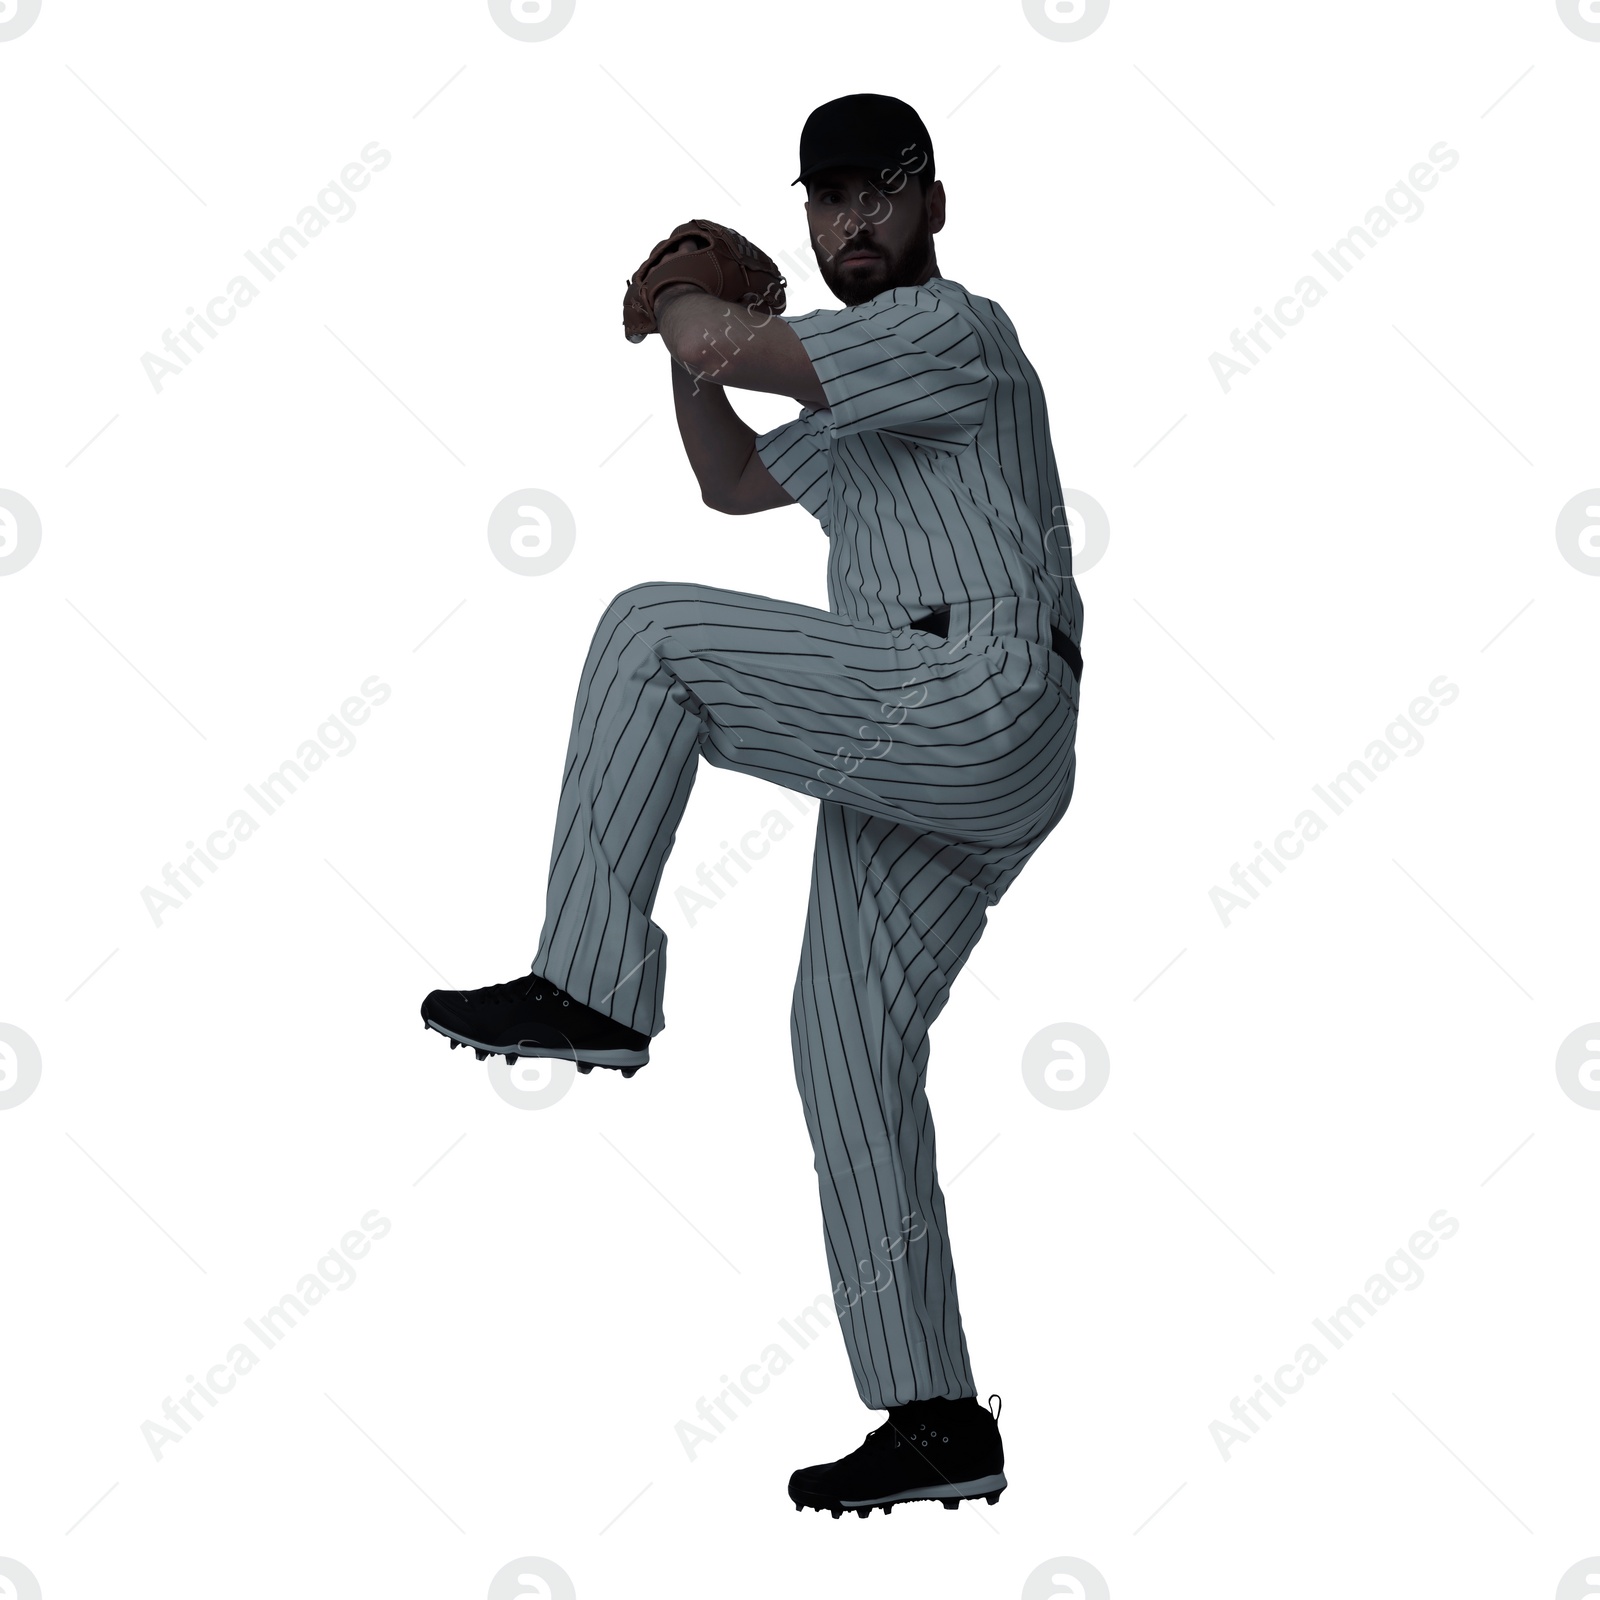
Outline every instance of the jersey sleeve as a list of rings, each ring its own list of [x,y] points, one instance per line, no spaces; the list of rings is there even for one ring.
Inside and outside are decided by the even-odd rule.
[[[830,462],[828,419],[826,412],[806,407],[796,419],[758,436],[755,442],[757,454],[774,479],[828,531],[828,504],[830,496]]]
[[[910,442],[959,451],[972,444],[997,383],[985,367],[981,337],[959,306],[925,288],[904,286],[861,306],[819,310],[789,320],[811,359],[827,399],[833,435],[881,432]]]

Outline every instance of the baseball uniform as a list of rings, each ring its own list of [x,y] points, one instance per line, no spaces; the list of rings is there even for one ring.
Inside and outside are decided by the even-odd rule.
[[[810,356],[828,402],[757,438],[761,461],[829,536],[828,611],[702,584],[643,583],[618,594],[598,623],[579,683],[558,805],[543,929],[532,972],[646,1036],[661,1031],[668,937],[650,915],[700,759],[799,791],[819,802],[809,905],[791,1011],[793,1064],[814,1152],[835,1301],[860,1397],[871,1408],[976,1394],[960,1319],[925,1085],[929,1031],[998,900],[1067,809],[1074,787],[1081,607],[1041,386],[1003,309],[946,277],[788,319]],[[942,611],[946,637],[911,625]]]

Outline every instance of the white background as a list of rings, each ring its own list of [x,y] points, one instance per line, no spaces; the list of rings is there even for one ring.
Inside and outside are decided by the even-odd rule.
[[[1081,43],[1047,38],[1016,3],[729,8],[584,1],[556,37],[518,42],[479,4],[45,4],[36,24],[1,48],[0,483],[39,511],[40,553],[0,583],[5,835],[0,1020],[38,1045],[40,1085],[0,1118],[0,1554],[32,1571],[44,1595],[480,1595],[515,1557],[556,1562],[581,1596],[1016,1594],[1053,1557],[1093,1563],[1114,1596],[1552,1595],[1572,1564],[1596,1553],[1596,1111],[1561,1091],[1555,1052],[1596,1017],[1594,631],[1600,583],[1557,549],[1558,512],[1597,481],[1594,190],[1599,47],[1565,25],[1554,2],[1207,6],[1124,1]],[[730,520],[702,507],[675,436],[664,353],[619,336],[624,278],[684,216],[709,215],[804,260],[796,138],[814,104],[862,88],[903,95],[923,112],[950,200],[941,271],[1007,308],[1044,380],[1063,480],[1107,508],[1111,547],[1083,576],[1086,668],[1074,805],[1001,905],[935,1030],[929,1079],[979,1393],[1000,1392],[1010,1487],[1000,1502],[836,1521],[790,1508],[788,1472],[853,1448],[867,1429],[836,1326],[799,1352],[778,1325],[828,1291],[815,1182],[789,1057],[788,1010],[809,874],[810,821],[690,928],[673,893],[776,804],[776,790],[703,766],[656,908],[671,941],[666,1028],[636,1079],[596,1072],[544,1110],[518,1109],[416,1017],[423,993],[525,972],[537,940],[560,761],[584,648],[608,598],[644,579],[698,581],[825,605],[825,537],[800,508]],[[375,673],[393,692],[335,758],[157,927],[140,896]],[[140,1431],[375,1207],[393,1225],[364,1261],[158,1462]],[[158,394],[140,361],[375,140],[393,159],[333,223]],[[1287,1405],[1225,1461],[1209,1430],[1443,1208],[1459,1231]],[[1444,140],[1460,162],[1229,394],[1208,362]],[[1209,897],[1443,674],[1460,692],[1424,736],[1226,927]],[[508,572],[485,537],[490,509],[522,487],[559,495],[577,521],[571,558],[538,578]],[[1092,1029],[1110,1050],[1109,1086],[1081,1110],[1042,1103],[1023,1082],[1023,1047],[1061,1022]],[[776,1341],[794,1361],[692,1461],[674,1427]],[[830,303],[818,277],[790,271],[792,312]],[[739,398],[758,427],[794,406]]]

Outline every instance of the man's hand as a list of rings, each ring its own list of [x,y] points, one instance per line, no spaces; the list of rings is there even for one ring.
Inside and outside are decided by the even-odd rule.
[[[655,301],[667,288],[685,285],[730,302],[741,304],[771,316],[785,309],[784,279],[776,264],[756,245],[732,228],[698,217],[680,225],[654,247],[628,281],[623,300],[623,331],[630,342],[638,343],[657,329]]]
[[[659,333],[662,308],[676,298],[697,292],[693,285],[685,284],[669,285],[656,295],[655,306]],[[697,240],[690,237],[680,241],[671,254],[685,254],[692,253],[705,247]]]

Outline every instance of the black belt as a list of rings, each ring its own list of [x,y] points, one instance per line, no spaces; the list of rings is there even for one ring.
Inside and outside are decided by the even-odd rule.
[[[1082,661],[1080,648],[1056,625],[1051,624],[1051,649],[1066,662],[1076,681],[1081,681]],[[949,630],[950,612],[948,607],[940,607],[920,618],[914,619],[909,626],[920,631],[926,631],[947,638]]]

